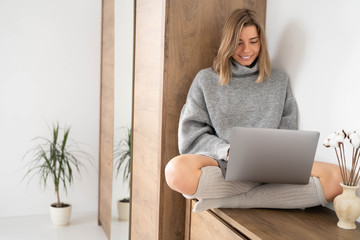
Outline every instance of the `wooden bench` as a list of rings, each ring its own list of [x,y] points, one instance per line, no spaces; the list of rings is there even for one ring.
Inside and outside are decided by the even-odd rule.
[[[212,239],[231,240],[245,239],[268,240],[274,239],[279,240],[315,240],[320,239],[331,240],[335,239],[350,240],[360,240],[360,224],[357,223],[357,230],[344,230],[336,226],[338,220],[334,212],[327,208],[319,206],[319,207],[310,208],[305,210],[286,210],[264,209],[213,209],[200,213],[193,213],[192,211],[187,213],[187,226],[185,239],[196,240],[208,240]],[[188,200],[187,204],[191,204],[191,210],[197,200]]]

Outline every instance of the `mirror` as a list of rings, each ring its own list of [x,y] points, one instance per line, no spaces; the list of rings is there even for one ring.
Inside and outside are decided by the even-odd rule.
[[[122,240],[129,239],[129,202],[125,203],[123,202],[118,205],[118,201],[130,197],[129,181],[123,180],[123,175],[128,169],[124,166],[127,162],[126,160],[117,171],[118,162],[121,154],[128,149],[127,146],[128,131],[131,127],[132,103],[132,86],[133,64],[133,46],[134,16],[134,0],[125,1],[115,0],[114,3],[114,88],[114,154],[112,207],[111,240]]]

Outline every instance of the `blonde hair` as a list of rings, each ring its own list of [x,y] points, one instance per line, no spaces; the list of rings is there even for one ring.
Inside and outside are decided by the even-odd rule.
[[[215,58],[213,64],[213,69],[219,74],[220,80],[220,85],[226,85],[229,83],[231,76],[231,59],[238,45],[240,37],[240,34],[243,28],[249,26],[255,26],[258,32],[260,40],[260,50],[258,58],[259,73],[258,77],[256,81],[258,83],[270,77],[271,69],[271,65],[266,43],[266,39],[265,35],[264,28],[254,11],[247,9],[235,9],[231,14],[226,21],[223,28],[221,40],[220,45],[217,56]]]

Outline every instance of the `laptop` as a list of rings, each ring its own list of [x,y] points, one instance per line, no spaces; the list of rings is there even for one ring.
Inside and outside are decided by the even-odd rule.
[[[236,181],[270,183],[301,184],[308,184],[314,160],[320,133],[316,131],[309,131],[274,129],[237,127],[232,129],[230,139],[230,149],[227,167],[225,174],[225,180]]]

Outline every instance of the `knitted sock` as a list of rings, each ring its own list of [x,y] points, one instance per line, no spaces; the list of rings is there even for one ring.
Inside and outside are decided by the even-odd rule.
[[[249,192],[233,196],[218,198],[200,199],[194,207],[193,212],[199,212],[214,208],[274,208],[283,209],[304,208],[316,206],[322,204],[324,207],[327,203],[319,179],[315,177],[311,177],[309,183],[306,185],[282,184],[264,184],[256,187],[249,191]]]
[[[183,194],[183,196],[189,199],[198,198],[202,199],[211,198],[218,198],[236,195],[247,192],[260,184],[260,183],[243,182],[233,181],[225,181],[220,168],[215,166],[208,166],[201,168],[202,173],[200,178],[196,192],[191,196]]]

